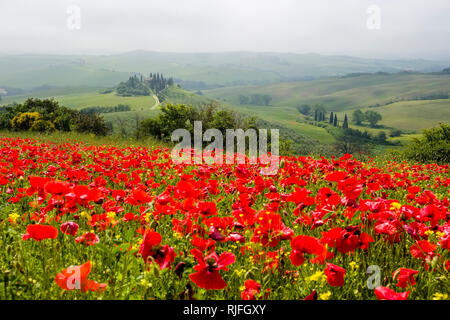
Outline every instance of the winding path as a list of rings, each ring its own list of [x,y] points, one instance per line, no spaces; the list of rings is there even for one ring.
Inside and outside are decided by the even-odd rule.
[[[158,97],[154,94],[153,93],[153,97],[155,100],[155,105],[150,109],[153,110],[154,110],[158,107],[160,103]]]

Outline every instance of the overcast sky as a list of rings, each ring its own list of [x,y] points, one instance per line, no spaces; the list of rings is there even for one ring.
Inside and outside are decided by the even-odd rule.
[[[450,60],[450,0],[226,0],[0,0],[0,53],[46,53],[107,54],[139,50],[182,52],[253,51],[285,52],[333,54],[386,58],[416,58]],[[77,7],[80,11],[78,20]]]

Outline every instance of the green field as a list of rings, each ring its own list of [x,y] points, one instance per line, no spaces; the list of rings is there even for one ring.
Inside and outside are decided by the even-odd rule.
[[[412,74],[394,74],[388,75],[378,74],[351,77],[331,78],[320,80],[296,82],[288,82],[262,86],[239,87],[223,88],[205,91],[206,94],[218,99],[234,104],[239,104],[239,95],[249,96],[253,94],[268,94],[273,98],[271,105],[294,108],[303,104],[309,104],[322,103],[329,111],[342,111],[350,109],[368,107],[378,104],[382,105],[393,101],[404,100],[415,100],[419,97],[437,93],[450,92],[450,75]]]
[[[380,113],[383,118],[379,124],[403,130],[409,130],[420,131],[423,129],[435,126],[440,122],[450,122],[450,99],[443,100],[424,100],[408,101],[395,103],[381,107],[371,109]],[[364,111],[369,109],[363,109]]]
[[[237,87],[223,88],[205,91],[205,94],[215,98],[239,111],[247,112],[267,120],[280,123],[301,133],[317,139],[322,143],[330,143],[335,140],[325,129],[306,123],[306,117],[298,112],[296,107],[305,104],[313,105],[317,103],[322,104],[329,111],[337,112],[339,122],[342,122],[346,113],[351,121],[351,113],[356,109],[377,111],[382,115],[381,128],[370,128],[366,126],[356,126],[350,123],[351,127],[377,134],[381,131],[388,133],[391,128],[406,130],[411,134],[421,132],[422,129],[434,126],[441,122],[450,122],[450,100],[418,100],[434,94],[441,94],[450,93],[450,75],[422,74],[404,74],[377,74],[325,79],[310,81],[280,83],[262,86]],[[272,98],[271,106],[239,105],[239,96],[243,95],[248,97],[254,94],[269,94]],[[409,141],[409,135],[405,135],[402,139],[391,139],[405,142]]]
[[[93,106],[115,106],[119,104],[129,105],[132,110],[143,111],[154,106],[156,102],[152,96],[142,96],[124,97],[116,95],[114,92],[105,94],[100,93],[101,90],[94,88],[67,88],[63,89],[57,90],[56,89],[25,95],[6,97],[2,100],[2,104],[7,104],[13,102],[22,102],[29,97],[48,98],[53,98],[65,106],[78,109]]]

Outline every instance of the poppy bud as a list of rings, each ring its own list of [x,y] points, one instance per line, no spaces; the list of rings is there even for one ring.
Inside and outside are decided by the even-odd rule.
[[[304,300],[317,300],[318,296],[318,295],[315,289],[312,289],[314,290],[310,293],[312,294],[310,294],[303,299]]]
[[[175,272],[178,277],[181,278],[182,278],[182,275],[184,271],[186,264],[185,262],[180,262],[176,265],[175,270]]]

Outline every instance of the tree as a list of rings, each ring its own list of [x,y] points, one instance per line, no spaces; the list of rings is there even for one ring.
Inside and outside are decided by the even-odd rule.
[[[364,117],[366,121],[368,121],[371,127],[376,127],[376,125],[382,118],[381,114],[375,111],[369,110],[364,113]]]
[[[387,138],[386,132],[382,131],[378,133],[375,138],[376,140],[382,143],[386,142]]]
[[[407,148],[404,153],[404,154],[408,159],[421,162],[435,162],[439,164],[450,164],[450,125],[448,124],[440,123],[439,126],[424,130],[422,137],[413,139],[411,144]]]
[[[318,121],[318,110],[314,110],[314,121]]]
[[[342,127],[345,129],[348,129],[348,121],[347,114],[345,114],[343,125]]]
[[[264,105],[268,106],[272,100],[272,97],[270,95],[264,94],[262,98],[263,98]]]
[[[397,129],[395,128],[391,130],[389,134],[391,138],[392,137],[397,137],[401,136],[402,132],[400,129]]]
[[[239,95],[239,104],[244,105],[249,104],[249,99],[248,97],[243,95]]]
[[[364,120],[364,113],[360,110],[358,109],[353,112],[353,120],[356,125],[361,125]]]
[[[330,125],[333,124],[334,117],[333,116],[333,112],[331,112],[329,120],[329,123]]]
[[[336,113],[334,116],[334,122],[333,124],[336,128],[338,123],[337,117]]]
[[[75,126],[75,131],[85,133],[85,132],[92,133],[98,135],[105,135],[109,133],[109,129],[105,122],[103,117],[97,114],[88,115],[86,114],[79,114],[79,118]]]
[[[308,115],[310,114],[311,108],[308,104],[302,104],[302,105],[297,107],[297,109],[300,113],[304,115]]]
[[[370,140],[363,136],[359,130],[350,129],[350,128],[348,129],[335,129],[331,132],[334,136],[336,141],[333,143],[333,147],[339,152],[343,154],[355,154],[370,153]]]

